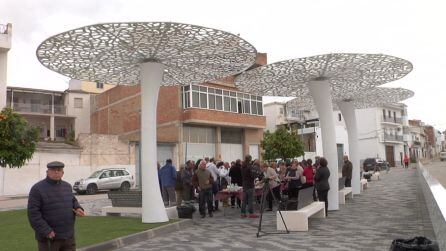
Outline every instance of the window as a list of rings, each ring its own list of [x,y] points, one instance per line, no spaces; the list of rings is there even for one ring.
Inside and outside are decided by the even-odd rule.
[[[208,98],[209,100],[209,109],[215,109],[215,102],[216,98],[214,94],[209,94]]]
[[[256,101],[251,101],[252,113],[253,114],[257,115],[256,114],[258,113],[257,108],[257,106]]]
[[[388,117],[391,118],[391,111],[389,109],[388,113]]]
[[[216,96],[216,109],[219,110],[223,110],[222,100],[222,96]]]
[[[193,91],[192,94],[192,105],[193,107],[197,107],[198,109],[199,105],[199,93],[195,91]]]
[[[207,108],[207,94],[205,93],[200,93],[200,108]]]
[[[183,129],[183,138],[184,142],[193,143],[215,143],[215,128],[209,127],[188,126],[184,126]]]
[[[81,98],[74,98],[74,108],[83,108],[83,99]]]
[[[103,89],[104,85],[102,82],[96,82],[96,88],[101,89]]]
[[[342,121],[342,117],[341,113],[338,113],[338,121]]]
[[[250,108],[250,104],[249,100],[244,100],[244,113],[248,113],[249,114],[251,110]]]
[[[285,108],[281,107],[279,113],[280,114],[284,114],[284,109]]]
[[[230,111],[230,98],[228,97],[224,97],[224,111]]]
[[[182,100],[183,108],[187,108],[191,107],[198,108],[215,110],[229,112],[259,115],[263,115],[263,108],[262,97],[238,92],[197,85],[182,86]],[[281,113],[284,114],[284,108],[281,108]]]
[[[231,98],[231,111],[233,112],[237,112],[237,102],[236,98]]]
[[[383,117],[385,120],[386,116],[386,112],[385,109],[381,110],[383,111]]]

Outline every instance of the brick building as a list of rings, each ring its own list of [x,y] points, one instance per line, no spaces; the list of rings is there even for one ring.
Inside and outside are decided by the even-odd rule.
[[[236,88],[234,84],[234,76],[198,85],[170,86],[164,86],[160,88],[157,110],[157,122],[158,160],[161,164],[168,158],[172,158],[177,166],[189,159],[195,160],[208,156],[227,161],[238,159],[249,153],[255,158],[260,158],[260,142],[263,137],[263,130],[266,125],[266,120],[263,114],[263,106],[262,97],[240,92]],[[140,133],[140,86],[117,86],[95,97],[92,102],[91,133],[119,135],[120,139],[130,142],[139,142]],[[266,54],[258,54],[256,63],[253,67],[266,64]],[[147,121],[148,124],[154,121]]]

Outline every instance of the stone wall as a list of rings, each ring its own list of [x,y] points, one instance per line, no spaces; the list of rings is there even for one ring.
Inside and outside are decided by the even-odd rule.
[[[135,150],[134,145],[128,143],[124,141],[119,140],[117,135],[95,134],[80,134],[78,139],[78,143],[82,150],[80,154],[80,165],[102,166],[105,165],[135,165],[135,160],[134,156],[135,154]]]

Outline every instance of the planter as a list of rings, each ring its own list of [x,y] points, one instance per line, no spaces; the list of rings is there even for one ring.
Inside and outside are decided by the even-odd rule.
[[[112,191],[108,192],[108,197],[111,201],[113,207],[142,207],[142,191],[140,190],[130,190],[128,191]]]

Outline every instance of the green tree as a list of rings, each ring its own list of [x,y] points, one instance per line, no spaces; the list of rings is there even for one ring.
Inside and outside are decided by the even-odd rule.
[[[0,167],[20,168],[25,164],[27,160],[31,159],[36,148],[38,137],[38,129],[29,126],[27,121],[20,115],[16,113],[10,108],[4,108],[0,113]]]
[[[296,132],[290,132],[285,128],[281,127],[272,133],[268,131],[265,132],[263,140],[261,141],[261,145],[264,150],[263,158],[267,160],[275,159],[280,158],[284,159],[297,157],[304,155],[303,145],[301,141],[300,141]]]

